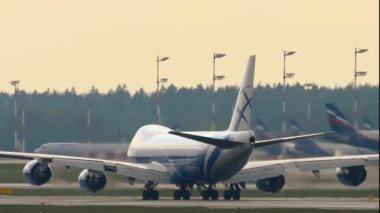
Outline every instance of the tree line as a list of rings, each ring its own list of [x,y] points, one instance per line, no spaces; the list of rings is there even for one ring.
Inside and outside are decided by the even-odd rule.
[[[126,85],[119,85],[114,89],[102,95],[94,86],[87,94],[77,94],[74,87],[61,93],[49,90],[41,93],[37,92],[27,93],[22,90],[17,92],[18,112],[16,123],[14,119],[14,109],[13,94],[0,93],[0,150],[14,150],[14,126],[18,129],[18,138],[22,139],[22,122],[21,111],[25,111],[25,125],[26,151],[32,151],[42,144],[53,141],[58,142],[85,142],[89,137],[92,142],[111,142],[130,141],[139,127],[156,122],[156,93],[150,94],[141,89],[132,94],[128,90]],[[167,87],[162,87],[160,94],[162,124],[171,127],[177,127],[181,130],[187,131],[198,130],[211,130],[211,112],[212,88],[200,85],[190,88],[178,88],[172,84]],[[314,86],[310,91],[312,127],[313,131],[329,130],[324,103],[333,101],[352,122],[353,94],[351,86],[331,88]],[[274,134],[280,135],[281,127],[281,109],[282,85],[259,85],[254,88],[252,126],[254,130],[254,120],[259,117],[263,119],[273,131]],[[216,102],[216,130],[222,130],[228,127],[238,90],[236,86],[219,87],[215,92]],[[363,85],[358,88],[358,109],[360,117],[366,115],[377,125],[379,121],[379,86]],[[306,108],[307,94],[305,88],[299,84],[287,86],[287,117],[298,119],[301,123],[306,124]],[[90,109],[90,129],[87,128],[87,109]],[[291,134],[290,127],[287,132]]]

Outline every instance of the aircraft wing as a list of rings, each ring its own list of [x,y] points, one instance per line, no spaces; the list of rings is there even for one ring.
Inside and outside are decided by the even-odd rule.
[[[254,181],[261,179],[275,177],[281,175],[285,175],[285,170],[293,168],[300,170],[301,172],[308,171],[315,171],[323,169],[328,169],[340,167],[361,166],[366,165],[370,161],[379,161],[379,154],[375,154],[371,155],[357,155],[333,157],[302,158],[300,159],[275,160],[261,161],[256,161],[248,162],[246,166],[239,172],[235,176],[223,182],[228,183],[236,183]]]
[[[157,162],[153,162],[149,164],[143,164],[118,161],[105,160],[92,158],[74,157],[70,156],[56,155],[44,154],[32,153],[10,152],[0,151],[0,158],[4,158],[23,159],[27,160],[38,159],[42,160],[54,165],[66,167],[70,167],[87,169],[101,172],[106,171],[114,172],[118,174],[123,175],[127,177],[131,177],[142,180],[145,180],[163,183],[171,183],[171,175],[169,171],[163,166]]]

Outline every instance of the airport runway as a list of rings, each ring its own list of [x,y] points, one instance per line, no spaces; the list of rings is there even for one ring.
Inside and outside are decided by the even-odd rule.
[[[140,197],[123,197],[119,196],[115,197],[107,196],[102,197],[80,196],[56,196],[52,197],[48,196],[0,196],[0,205],[42,205],[65,206],[133,206],[156,207],[194,207],[217,208],[239,208],[243,209],[260,208],[290,208],[335,209],[349,209],[372,210],[379,210],[379,200],[377,199],[370,200],[361,198],[268,198],[244,198],[239,201],[226,201],[222,200],[216,201],[204,201],[198,198],[194,198],[193,200],[185,201],[181,200],[175,201],[168,197],[164,197],[157,201],[142,201]]]

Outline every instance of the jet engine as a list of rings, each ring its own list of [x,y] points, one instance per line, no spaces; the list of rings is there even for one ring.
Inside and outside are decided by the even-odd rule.
[[[51,179],[52,173],[51,169],[46,162],[42,162],[36,159],[31,161],[26,164],[23,170],[23,172],[25,179],[29,184],[33,185],[38,186],[42,185],[46,183]]]
[[[280,176],[263,179],[256,181],[256,185],[259,190],[263,192],[270,193],[275,193],[281,190],[283,187],[285,183],[285,177],[282,175],[280,175]]]
[[[78,181],[81,188],[88,192],[92,192],[93,193],[97,192],[101,190],[105,187],[107,180],[107,179],[104,173],[102,172],[85,169],[80,174],[78,178]]]
[[[337,168],[336,170],[336,174],[338,179],[343,185],[350,186],[357,186],[364,182],[367,176],[367,172],[364,166],[353,166],[351,167],[347,167]]]

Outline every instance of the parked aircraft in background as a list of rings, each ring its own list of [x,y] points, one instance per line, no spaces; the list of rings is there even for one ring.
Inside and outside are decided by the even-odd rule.
[[[256,136],[257,134],[258,138],[265,140],[276,138],[271,131],[264,121],[260,118],[257,118],[255,124]],[[271,146],[264,147],[261,149],[259,150],[266,152],[268,156],[278,157],[284,154],[285,150],[284,144],[275,144]]]
[[[299,140],[299,143],[295,143],[295,147],[297,147],[297,150],[307,155],[312,156],[333,156],[346,155],[351,154],[349,155],[360,154],[375,154],[372,150],[367,149],[349,145],[344,143],[338,143],[334,140],[328,140],[320,138],[311,138],[307,139]],[[304,128],[300,125],[298,121],[294,119],[290,119],[290,126],[294,131],[294,135],[300,135],[305,134]]]
[[[323,146],[326,144],[321,144],[320,142],[313,138],[309,138],[305,139],[301,139],[296,143],[294,143],[294,149],[297,153],[298,155],[303,156],[329,156],[333,156],[337,153],[326,150]],[[294,135],[300,135],[305,134],[305,131],[303,127],[294,119],[290,119],[290,126],[294,131]]]
[[[378,130],[371,120],[368,116],[364,116],[362,120],[362,122],[364,129],[369,130],[376,130],[376,129]]]
[[[254,181],[259,190],[272,193],[280,191],[285,183],[285,169],[293,168],[303,171],[317,171],[321,169],[336,168],[337,179],[343,184],[350,186],[359,186],[366,178],[366,171],[365,166],[368,161],[378,161],[379,155],[367,155],[309,158],[281,160],[255,161],[248,162],[253,149],[258,149],[280,143],[318,136],[325,135],[325,133],[319,133],[257,141],[250,127],[252,104],[253,81],[255,60],[256,56],[249,56],[248,65],[240,88],[230,124],[226,131],[202,132],[178,132],[160,125],[147,125],[139,128],[129,146],[128,155],[129,162],[46,154],[10,152],[0,151],[0,157],[27,159],[32,160],[25,165],[23,172],[26,180],[32,185],[43,185],[50,180],[52,173],[49,164],[60,165],[67,168],[74,167],[84,169],[78,177],[80,187],[90,192],[97,192],[105,187],[107,180],[104,171],[113,172],[128,177],[130,184],[137,179],[145,181],[145,189],[142,194],[144,200],[151,199],[155,200],[159,199],[159,194],[155,187],[160,183],[169,183],[174,184],[178,187],[173,194],[173,199],[190,199],[190,189],[196,186],[203,199],[218,199],[219,195],[215,187],[216,183],[221,182],[225,184],[227,189],[224,193],[224,199],[228,200],[232,199],[236,200],[240,199],[240,190],[245,187],[245,182]]]
[[[318,138],[309,138],[305,139],[299,140],[295,143],[279,144],[273,145],[279,148],[272,150],[265,147],[259,151],[264,151],[268,154],[263,158],[271,158],[275,157],[288,158],[313,157],[331,156],[365,154],[373,154],[374,152],[370,150],[363,148],[354,147],[347,144],[341,143],[335,143],[337,141]],[[261,139],[271,139],[275,138],[275,135],[271,133],[269,128],[261,118],[257,118],[256,121],[256,128],[257,136]],[[299,122],[294,119],[290,119],[290,126],[294,131],[294,135],[300,135],[305,134],[305,130]]]
[[[335,153],[330,153],[325,151],[313,138],[309,138],[307,139],[300,140],[296,143],[278,144],[274,145],[277,149],[270,149],[273,147],[265,147],[263,148],[269,155],[280,156],[283,158],[296,158],[305,157],[328,156],[333,156]],[[271,133],[269,128],[261,118],[257,118],[256,121],[257,135],[262,139],[272,139],[276,137],[275,135]],[[305,134],[303,128],[292,118],[289,125],[295,130],[295,135]]]
[[[349,144],[353,146],[360,147],[372,150],[379,153],[379,130],[356,130],[353,126],[348,120],[344,114],[332,103],[326,103],[325,105],[331,130],[338,132],[334,137],[338,140],[345,143]]]
[[[65,155],[81,157],[87,157],[103,159],[114,160],[127,160],[127,152],[129,147],[129,143],[88,143],[66,142],[50,142],[42,145],[34,151],[35,153],[48,154],[61,155]]]
[[[320,141],[312,138],[308,138],[310,139],[305,139],[297,141],[297,143],[278,144],[274,145],[278,149],[272,150],[270,148],[264,147],[262,150],[266,151],[269,156],[274,156],[284,158],[296,158],[305,157],[328,156],[333,156],[337,153],[333,152],[329,152],[321,146],[325,144],[320,144]],[[256,119],[256,124],[257,134],[260,139],[272,139],[276,137],[275,135],[271,133],[269,128],[261,118]],[[305,134],[303,128],[293,119],[290,120],[290,125],[294,131],[294,134],[297,135]],[[358,152],[352,152],[348,154],[358,154]]]

